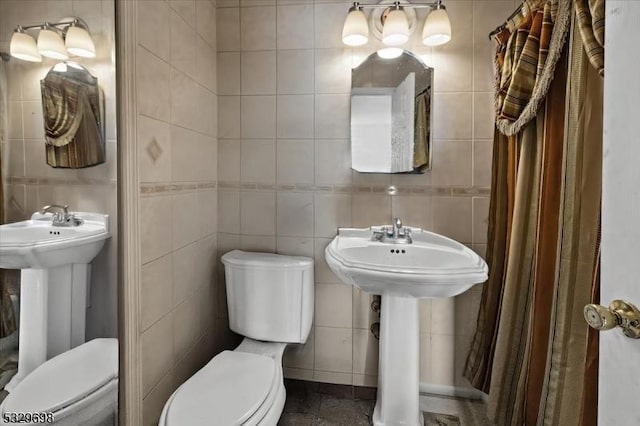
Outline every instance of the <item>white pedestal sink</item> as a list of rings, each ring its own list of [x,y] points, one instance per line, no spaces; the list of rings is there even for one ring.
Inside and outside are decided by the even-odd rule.
[[[372,239],[373,228],[361,229],[339,229],[338,234],[325,250],[325,257],[330,268],[344,283],[358,287],[367,292],[381,295],[382,300],[380,334],[378,385],[378,395],[373,418],[374,426],[422,426],[423,420],[419,405],[419,321],[418,298],[453,297],[486,280],[488,268],[483,259],[474,252],[458,242],[437,234],[411,227],[413,240],[412,244],[396,244]]]
[[[20,381],[46,360],[85,342],[85,316],[90,269],[89,264],[101,249],[109,236],[108,215],[76,212],[75,217],[83,220],[81,225],[72,227],[52,226],[52,216],[35,213],[30,220],[0,226],[0,268],[11,269],[21,269],[20,320],[18,372],[6,386],[6,390],[11,392]]]

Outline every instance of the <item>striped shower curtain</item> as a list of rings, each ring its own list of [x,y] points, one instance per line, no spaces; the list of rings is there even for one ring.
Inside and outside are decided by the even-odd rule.
[[[581,8],[566,1],[551,0],[537,1],[525,1],[522,14],[513,18],[496,38],[496,113],[487,255],[491,275],[484,287],[476,331],[465,369],[465,375],[473,385],[489,394],[488,415],[497,425],[595,425],[597,420],[597,335],[591,331],[582,318],[584,304],[597,302],[599,297],[599,235],[601,183],[603,82],[596,64],[587,53],[598,50],[584,46],[582,29],[589,21]],[[575,0],[589,10],[594,1]]]

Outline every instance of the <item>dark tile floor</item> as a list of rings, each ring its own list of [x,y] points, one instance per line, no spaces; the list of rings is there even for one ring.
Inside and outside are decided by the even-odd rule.
[[[348,426],[371,425],[377,391],[373,388],[356,388],[345,386],[286,380],[287,397],[283,413],[278,424],[280,426]],[[456,426],[481,424],[474,421],[466,422],[461,422],[457,416],[431,413],[424,413],[425,421],[425,426]]]
[[[284,410],[279,422],[279,426],[296,426],[371,425],[371,419],[376,400],[363,400],[340,396],[319,393],[315,391],[301,391],[297,389],[292,392],[288,392]]]

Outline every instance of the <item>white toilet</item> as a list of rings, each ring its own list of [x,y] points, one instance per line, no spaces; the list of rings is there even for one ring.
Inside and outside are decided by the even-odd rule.
[[[230,329],[246,337],[234,351],[225,351],[219,354],[175,391],[165,405],[159,422],[159,426],[181,426],[276,425],[283,409],[286,395],[283,381],[282,358],[285,347],[288,343],[305,343],[312,324],[314,301],[313,274],[313,260],[309,258],[261,253],[252,253],[234,250],[221,257],[225,267]]]
[[[58,426],[109,426],[117,424],[118,382],[118,340],[110,338],[92,340],[50,359],[39,366],[23,379],[5,399],[0,407],[0,425],[16,424],[11,418],[11,413],[52,413],[54,422],[48,420],[23,424],[52,424]],[[9,416],[6,420],[5,413]]]

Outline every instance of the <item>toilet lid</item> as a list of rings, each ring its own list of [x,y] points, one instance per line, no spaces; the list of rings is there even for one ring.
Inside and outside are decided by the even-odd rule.
[[[239,425],[245,422],[254,414],[267,398],[276,377],[276,368],[274,360],[267,356],[249,353],[232,351],[225,351],[215,357],[177,390],[168,407],[166,424],[170,425],[209,426],[213,424],[222,425]]]
[[[226,265],[231,265],[243,267],[265,267],[269,268],[278,267],[284,267],[289,269],[294,268],[306,268],[313,264],[313,259],[307,257],[282,255],[278,254],[257,252],[249,252],[238,250],[233,250],[223,255],[221,259],[222,263]]]
[[[54,412],[69,406],[80,400],[110,382],[118,379],[118,339],[93,339],[92,340],[57,356],[47,361],[36,369],[20,382],[16,388],[8,395],[3,404],[3,412]]]

